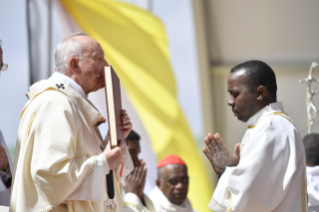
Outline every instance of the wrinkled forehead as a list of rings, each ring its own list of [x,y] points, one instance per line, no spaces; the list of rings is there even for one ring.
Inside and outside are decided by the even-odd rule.
[[[178,177],[182,177],[187,176],[187,167],[183,165],[175,164],[171,164],[169,165],[168,165],[162,168],[166,169],[165,170],[165,175],[170,178]]]
[[[90,37],[86,36],[84,36],[76,38],[80,40],[78,41],[81,42],[83,46],[83,53],[85,53],[95,55],[104,55],[104,52],[101,46],[97,41]]]

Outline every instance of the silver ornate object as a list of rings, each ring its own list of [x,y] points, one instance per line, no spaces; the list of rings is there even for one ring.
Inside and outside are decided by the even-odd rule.
[[[109,199],[106,201],[104,201],[104,211],[107,212],[115,212],[116,210],[116,205],[114,201],[112,200],[114,199]]]
[[[318,64],[319,63],[313,62],[310,67],[309,74],[307,78],[299,80],[299,83],[307,82],[307,88],[306,99],[307,107],[308,125],[308,134],[310,134],[312,129],[315,118],[318,116],[318,112],[312,100],[314,95],[317,93],[316,89],[312,90],[311,88],[311,84],[312,82],[319,83],[319,79],[314,78],[313,76],[313,72],[316,66],[317,68]]]

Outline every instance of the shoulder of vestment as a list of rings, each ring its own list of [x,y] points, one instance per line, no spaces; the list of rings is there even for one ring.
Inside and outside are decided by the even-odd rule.
[[[99,123],[104,123],[105,119],[93,104],[88,100],[84,98],[72,88],[69,85],[59,81],[50,79],[46,80],[42,80],[37,83],[33,84],[30,88],[30,92],[27,93],[29,100],[25,106],[20,116],[21,117],[26,109],[31,103],[36,98],[41,95],[49,95],[46,97],[51,99],[49,100],[55,101],[56,99],[56,104],[63,103],[63,102],[58,101],[63,99],[68,100],[72,104],[76,105],[81,111],[85,117],[85,118],[90,124],[95,125]]]

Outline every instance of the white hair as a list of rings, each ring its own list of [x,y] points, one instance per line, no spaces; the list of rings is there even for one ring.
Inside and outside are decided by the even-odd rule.
[[[82,51],[83,49],[83,45],[74,37],[83,36],[88,36],[88,35],[82,32],[79,32],[72,34],[69,36],[60,41],[54,53],[55,57],[55,71],[62,73],[67,73],[68,62],[71,57],[75,57],[80,60],[83,59]]]

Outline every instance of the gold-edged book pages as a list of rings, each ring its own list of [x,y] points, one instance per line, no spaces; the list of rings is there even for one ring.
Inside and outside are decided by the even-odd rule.
[[[107,106],[108,122],[109,127],[110,137],[111,146],[113,147],[118,146],[118,144],[120,140],[124,141],[123,130],[122,132],[121,123],[121,113],[122,107],[121,94],[120,81],[116,73],[112,67],[111,66],[109,67],[105,67],[105,71],[104,69],[105,75],[105,84],[106,102]]]

